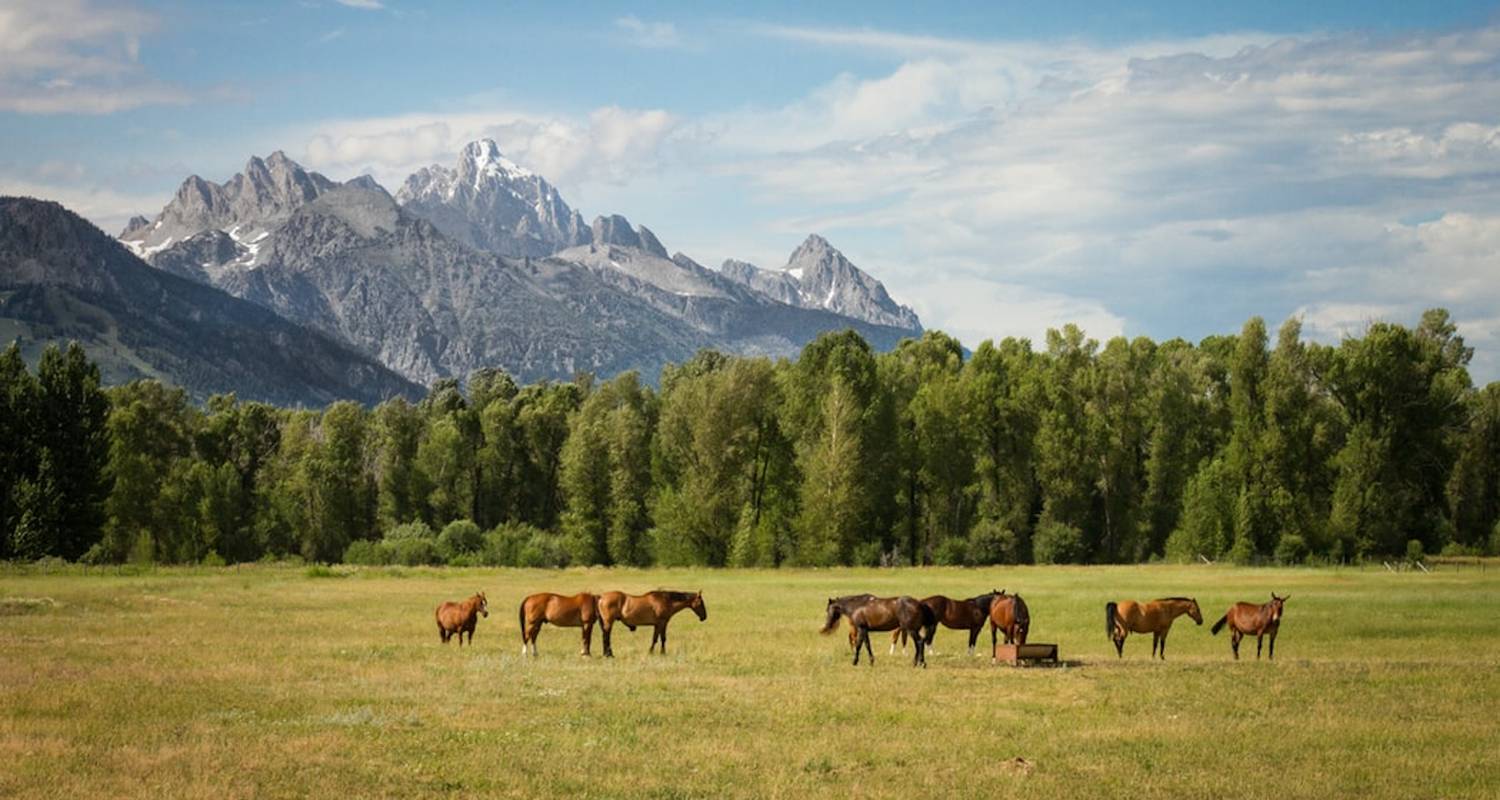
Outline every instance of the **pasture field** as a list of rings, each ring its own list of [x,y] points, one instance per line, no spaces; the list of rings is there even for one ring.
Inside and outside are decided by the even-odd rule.
[[[365,569],[254,565],[219,569],[160,569],[139,574],[0,568],[0,797],[683,797],[1500,797],[1500,568],[1394,574],[1379,570],[1144,566],[800,571]],[[940,629],[926,671],[886,654],[886,635],[876,641],[876,666],[853,668],[845,635],[818,636],[826,597],[857,592],[972,595],[994,587],[1022,593],[1032,610],[1032,641],[1059,642],[1066,667],[1012,669],[964,654],[964,633]],[[647,657],[650,631],[615,628],[615,659],[581,657],[577,629],[543,628],[535,661],[521,657],[516,606],[532,591],[643,591],[659,587],[705,591],[706,623],[685,612],[673,620],[667,657]],[[1196,595],[1206,618],[1202,628],[1181,617],[1170,636],[1166,663],[1148,661],[1150,637],[1132,636],[1118,660],[1103,627],[1106,600]],[[1275,663],[1256,662],[1251,639],[1232,663],[1227,633],[1212,637],[1208,629],[1233,600],[1265,601],[1272,590],[1289,596]],[[481,589],[491,602],[470,649],[439,644],[433,606]]]

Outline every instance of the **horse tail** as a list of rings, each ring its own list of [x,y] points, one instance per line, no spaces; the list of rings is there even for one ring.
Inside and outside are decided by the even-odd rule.
[[[1112,638],[1115,630],[1117,603],[1113,601],[1106,603],[1106,635]]]
[[[524,599],[518,608],[518,622],[523,641],[523,646],[526,642],[526,628],[525,611],[526,603]]]
[[[1222,617],[1211,627],[1211,635],[1217,635],[1227,623],[1228,615],[1227,613]]]
[[[936,612],[924,603],[918,602],[918,605],[921,611],[922,625],[926,632],[923,638],[925,645],[931,645],[934,640],[936,631],[938,624],[938,618]],[[918,635],[922,635],[920,629]]]
[[[835,604],[831,607],[824,627],[820,629],[819,633],[823,635],[827,635],[837,628],[838,621],[843,614],[843,610],[841,606]]]

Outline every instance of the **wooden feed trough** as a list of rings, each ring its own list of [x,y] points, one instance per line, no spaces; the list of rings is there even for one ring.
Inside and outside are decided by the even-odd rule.
[[[1058,645],[1046,643],[1029,643],[1021,645],[1009,644],[999,645],[994,652],[994,659],[998,662],[1004,662],[1014,666],[1024,661],[1049,661],[1054,664],[1058,662]]]

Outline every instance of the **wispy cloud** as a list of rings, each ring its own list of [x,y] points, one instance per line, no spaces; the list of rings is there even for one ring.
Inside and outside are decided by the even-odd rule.
[[[331,42],[343,37],[347,31],[343,28],[337,28],[328,31],[318,37],[316,42],[322,44]]]
[[[674,24],[669,22],[652,22],[644,21],[631,14],[615,20],[616,30],[623,40],[634,46],[653,49],[664,49],[682,47],[683,43]]]
[[[189,103],[189,91],[151,76],[138,61],[142,39],[156,30],[158,18],[127,6],[103,6],[84,0],[14,0],[0,11],[0,110],[29,114],[106,114],[143,106]]]
[[[335,0],[339,5],[362,10],[380,10],[384,8],[383,3],[378,0]]]

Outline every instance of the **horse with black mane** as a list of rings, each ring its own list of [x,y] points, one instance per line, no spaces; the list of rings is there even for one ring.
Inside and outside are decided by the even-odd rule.
[[[613,657],[611,635],[615,621],[622,622],[632,632],[640,625],[653,625],[654,631],[649,652],[655,652],[659,640],[662,654],[666,653],[667,626],[671,618],[683,609],[691,609],[700,621],[706,620],[707,612],[701,591],[689,592],[658,590],[639,595],[631,595],[617,591],[604,593],[598,597],[598,607],[605,658]]]
[[[1187,597],[1168,597],[1144,603],[1132,601],[1110,602],[1106,603],[1106,630],[1117,648],[1117,657],[1123,657],[1123,645],[1129,633],[1153,634],[1152,657],[1165,658],[1165,643],[1173,623],[1177,617],[1186,614],[1201,626],[1203,621],[1199,607],[1195,599]]]
[[[944,627],[956,630],[965,630],[969,631],[968,652],[970,656],[975,655],[976,643],[989,616],[990,605],[994,599],[1005,594],[1003,589],[993,589],[987,593],[960,600],[941,595],[925,597],[919,601],[933,612],[938,622]],[[890,653],[894,654],[899,641],[902,652],[906,650],[907,636],[904,630],[893,632]],[[936,654],[931,648],[937,627],[933,625],[929,630],[925,643],[930,653]]]
[[[457,633],[459,646],[463,647],[466,632],[470,646],[476,625],[478,616],[488,617],[487,602],[485,593],[481,591],[461,602],[444,602],[438,605],[435,611],[435,617],[441,640],[445,644]]]
[[[543,624],[548,623],[562,627],[582,627],[582,649],[580,655],[590,656],[592,629],[597,617],[597,596],[587,592],[570,596],[547,593],[532,594],[523,601],[518,612],[523,643],[522,654],[537,655],[536,640]]]
[[[884,598],[863,594],[828,599],[825,624],[819,632],[825,635],[836,629],[840,617],[847,617],[857,633],[854,643],[854,665],[859,663],[861,647],[868,653],[871,666],[875,663],[869,637],[871,631],[904,630],[916,645],[913,666],[925,666],[926,642],[930,640],[930,630],[938,623],[933,611],[911,596]]]
[[[1029,608],[1019,594],[1006,595],[1002,593],[991,601],[989,615],[992,637],[992,662],[997,661],[998,638],[996,633],[1004,632],[1006,644],[1025,644],[1029,633]]]
[[[1232,632],[1231,644],[1234,657],[1237,661],[1240,641],[1245,635],[1257,635],[1257,659],[1261,654],[1263,637],[1270,636],[1270,642],[1268,660],[1274,660],[1274,649],[1285,602],[1290,596],[1278,597],[1272,592],[1270,602],[1260,605],[1244,602],[1235,603],[1211,628],[1212,635],[1217,635],[1227,622]]]

